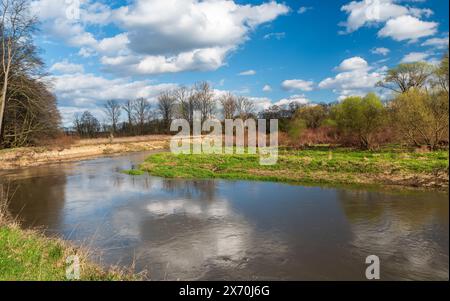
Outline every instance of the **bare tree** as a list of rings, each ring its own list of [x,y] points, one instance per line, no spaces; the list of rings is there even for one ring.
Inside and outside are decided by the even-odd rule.
[[[127,115],[127,121],[125,127],[126,130],[128,134],[133,134],[134,132],[134,123],[133,116],[134,104],[134,100],[130,99],[128,99],[122,107],[125,112]]]
[[[37,21],[35,17],[29,15],[29,0],[0,0],[0,44],[2,56],[1,62],[2,66],[0,76],[2,83],[0,102],[0,139],[2,139],[4,117],[6,105],[8,98],[8,90],[13,69],[23,71],[27,74],[27,70],[32,70],[36,63],[34,54],[35,48],[32,42],[32,34],[35,33]]]
[[[144,130],[145,124],[148,120],[150,116],[150,109],[151,107],[147,100],[143,98],[139,98],[134,101],[133,110],[133,118],[136,122],[138,126],[139,132],[140,135],[144,134]]]
[[[216,104],[215,101],[213,92],[210,86],[207,82],[199,82],[194,85],[193,89],[194,105],[196,110],[200,111],[201,115],[201,122],[203,122],[214,114]]]
[[[236,106],[237,112],[240,118],[244,120],[249,119],[255,112],[255,107],[254,103],[247,98],[242,96],[238,96],[236,100]]]
[[[220,104],[221,102],[222,107],[222,111],[224,119],[233,119],[235,115],[237,107],[236,98],[230,93],[229,93],[222,95],[219,99]]]
[[[105,112],[110,123],[112,127],[112,132],[113,134],[117,132],[117,124],[118,124],[121,113],[121,106],[118,102],[117,100],[108,100],[104,106],[105,108]]]
[[[100,130],[101,126],[99,121],[88,111],[85,111],[81,116],[78,112],[74,116],[74,126],[77,132],[80,137],[87,137],[91,138],[95,137]]]
[[[171,91],[167,91],[162,93],[158,96],[158,108],[163,120],[164,128],[165,131],[168,131],[170,127],[170,123],[172,119],[173,115],[174,107],[176,103],[176,99]]]
[[[193,118],[193,113],[195,109],[196,105],[195,104],[195,99],[191,90],[185,87],[181,87],[175,90],[174,89],[173,95],[179,105],[177,114],[178,113],[179,117],[184,119],[187,120],[192,126]]]
[[[7,96],[8,101],[5,110],[3,126],[3,136],[2,145],[5,147],[18,147],[42,142],[43,138],[51,138],[57,135],[59,131],[60,117],[56,104],[56,98],[49,90],[44,82],[35,79],[27,75],[15,72],[10,81]]]

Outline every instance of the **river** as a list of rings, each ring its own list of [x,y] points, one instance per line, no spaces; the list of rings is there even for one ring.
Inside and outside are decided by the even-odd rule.
[[[38,227],[96,251],[95,260],[105,265],[135,266],[136,273],[145,270],[151,280],[365,280],[366,256],[373,255],[380,257],[381,280],[449,280],[449,196],[446,192],[402,191],[298,186],[278,183],[240,181],[164,179],[147,175],[131,176],[119,172],[134,167],[145,159],[149,152],[38,167],[0,173],[0,180],[8,183],[15,192],[9,208],[12,213],[17,214],[25,227]]]

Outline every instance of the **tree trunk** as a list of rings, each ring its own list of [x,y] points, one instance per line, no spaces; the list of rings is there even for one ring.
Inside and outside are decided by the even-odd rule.
[[[7,94],[8,78],[9,74],[9,70],[7,70],[4,75],[4,80],[2,90],[2,94],[0,100],[0,146],[2,145],[3,141],[3,134],[4,130],[3,125],[5,108],[6,106]]]

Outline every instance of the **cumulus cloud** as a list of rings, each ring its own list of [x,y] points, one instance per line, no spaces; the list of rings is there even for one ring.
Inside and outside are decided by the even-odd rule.
[[[407,40],[416,41],[420,38],[433,35],[437,32],[438,23],[434,22],[421,21],[418,18],[407,15],[389,20],[385,25],[378,33],[378,37],[390,37],[396,41],[400,41]]]
[[[50,71],[52,72],[65,73],[83,73],[84,69],[83,65],[71,63],[67,60],[63,60],[63,61],[55,63],[50,67]]]
[[[347,22],[340,24],[345,26],[348,33],[355,31],[368,24],[386,21],[392,18],[404,15],[408,13],[408,8],[394,3],[392,0],[366,0],[362,1],[353,1],[348,4],[341,7],[341,10],[348,14]]]
[[[399,1],[391,0],[364,0],[362,1],[353,1],[348,4],[341,7],[341,10],[348,14],[347,20],[339,25],[346,27],[344,33],[350,33],[355,31],[364,26],[378,25],[384,23],[384,27],[378,33],[378,37],[390,37],[398,41],[408,40],[415,41],[419,38],[426,36],[433,35],[436,31],[438,23],[423,21],[418,18],[429,17],[433,14],[433,11],[427,8],[419,8],[408,6],[400,5]]]
[[[68,45],[80,48],[79,53],[83,58],[97,54],[101,56],[101,61],[105,66],[105,70],[135,74],[147,74],[168,73],[197,70],[214,70],[224,65],[228,54],[235,50],[249,38],[249,33],[262,24],[272,21],[290,11],[286,5],[273,1],[257,5],[242,5],[229,0],[171,0],[136,0],[126,5],[114,8],[88,0],[81,1],[80,21],[67,18],[68,4],[61,4],[59,0],[34,0],[33,9],[44,23],[45,32],[64,40]],[[117,35],[100,39],[85,28],[92,24],[103,26],[113,24],[121,31]]]
[[[421,52],[411,52],[403,57],[401,61],[401,63],[408,63],[425,61],[430,55],[429,53]]]
[[[243,76],[251,76],[256,74],[256,71],[254,70],[245,70],[247,71],[243,71],[238,74],[238,75]]]
[[[271,86],[266,84],[262,89],[263,92],[271,92],[272,91],[272,87]]]
[[[372,68],[362,57],[353,57],[343,61],[336,70],[342,71],[334,77],[330,77],[323,80],[319,83],[318,87],[322,89],[331,89],[334,93],[339,94],[339,99],[353,95],[363,95],[373,90],[377,82],[383,79],[382,68],[371,72]]]
[[[314,83],[313,81],[309,81],[298,79],[289,79],[291,80],[286,80],[282,82],[282,88],[286,90],[295,90],[308,91],[312,91],[313,89]]]
[[[387,48],[381,47],[377,47],[379,48],[375,48],[370,51],[374,54],[376,54],[385,56],[388,55],[390,52],[391,51]]]
[[[132,65],[137,73],[148,74],[194,70],[214,70],[222,66],[225,62],[227,55],[248,39],[248,33],[261,24],[272,21],[281,15],[286,14],[290,9],[286,6],[273,1],[259,5],[240,5],[232,1],[218,0],[214,1],[182,0],[167,1],[163,0],[138,0],[132,5],[120,8],[115,11],[115,18],[120,26],[128,32],[129,46],[132,54],[139,61]]]
[[[133,81],[121,78],[111,79],[92,74],[76,73],[78,74],[71,74],[55,75],[47,77],[46,80],[51,83],[52,90],[57,96],[62,106],[74,106],[87,107],[85,106],[95,107],[110,99],[117,99],[121,100],[133,98],[143,97],[147,99],[151,102],[156,101],[156,97],[163,91],[174,88],[178,85],[169,83],[167,84],[153,84],[149,80]]]
[[[443,49],[448,48],[449,44],[449,37],[447,33],[447,36],[442,38],[431,38],[422,43],[421,46],[431,46],[439,49]]]
[[[291,95],[290,97],[281,99],[275,103],[273,104],[278,106],[282,106],[281,107],[287,106],[292,103],[297,103],[303,105],[310,103],[310,100],[303,95]]]
[[[345,59],[345,60],[341,62],[341,63],[337,68],[337,70],[342,71],[349,71],[356,70],[367,69],[368,68],[368,64],[367,61],[360,57],[353,57],[351,58]]]

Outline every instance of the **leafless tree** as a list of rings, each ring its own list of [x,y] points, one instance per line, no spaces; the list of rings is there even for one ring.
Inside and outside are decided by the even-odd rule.
[[[255,112],[255,107],[254,103],[247,98],[242,96],[238,96],[236,100],[236,109],[238,114],[241,119],[245,120],[250,118]]]
[[[60,116],[56,104],[56,100],[54,95],[50,93],[48,87],[42,82],[23,74],[17,74],[15,71],[13,76],[11,76],[7,97],[8,101],[5,109],[2,146],[7,147],[18,147],[28,145],[34,145],[46,138],[51,138],[58,134],[60,121]]]
[[[110,123],[112,128],[112,134],[115,134],[117,131],[117,124],[118,124],[121,113],[121,106],[117,100],[108,100],[104,106],[105,110],[105,112]]]
[[[171,91],[166,91],[162,93],[161,93],[158,98],[158,108],[163,120],[164,128],[165,131],[168,131],[170,127],[170,123],[172,119],[174,111],[174,107],[176,103],[176,99]]]
[[[27,73],[34,69],[33,67],[40,62],[35,61],[35,55],[34,57],[35,48],[32,42],[32,34],[35,33],[37,21],[35,17],[29,15],[29,0],[0,0],[0,44],[2,56],[0,72],[0,79],[2,83],[0,102],[0,139],[2,139],[4,130],[3,124],[4,124],[6,104],[8,100],[8,90],[10,87],[11,76],[13,75],[14,71]]]
[[[95,137],[100,130],[101,126],[100,123],[97,118],[96,118],[88,111],[86,111],[82,114],[76,113],[74,116],[74,126],[77,132],[80,137],[86,137],[91,138]]]
[[[128,125],[131,126],[133,125],[133,111],[134,101],[132,100],[127,100],[123,106],[123,108],[127,115]]]
[[[178,108],[177,113],[179,117],[184,119],[187,120],[192,126],[193,118],[193,113],[195,109],[195,99],[193,96],[192,90],[191,90],[186,87],[179,87],[173,91],[173,95],[176,100],[178,104]]]
[[[223,95],[219,98],[219,102],[220,102],[222,106],[222,110],[224,119],[233,119],[235,115],[237,107],[236,99],[235,96],[230,93],[228,93]]]
[[[201,115],[201,121],[202,123],[207,119],[211,117],[214,113],[216,105],[213,92],[210,86],[207,82],[199,82],[194,85],[193,89],[194,105],[196,110],[200,111]]]
[[[139,134],[143,135],[144,131],[145,123],[149,120],[151,107],[147,100],[143,98],[139,98],[134,101],[133,108],[133,118],[136,122],[139,130]]]

